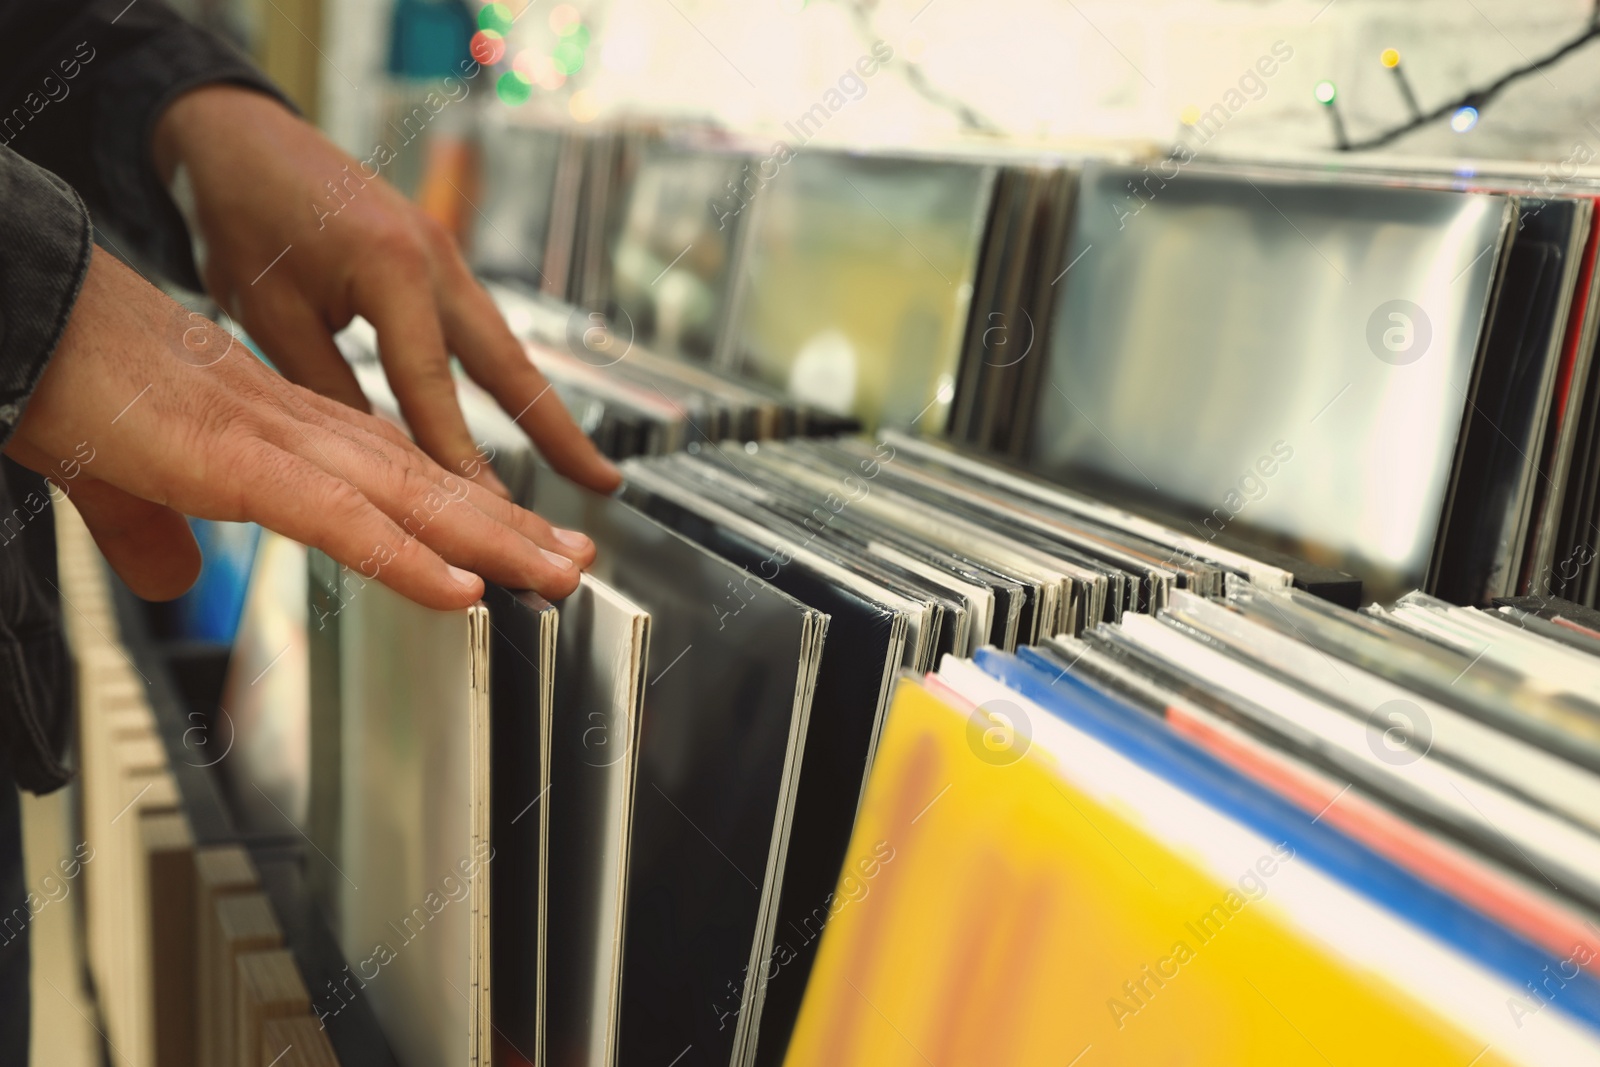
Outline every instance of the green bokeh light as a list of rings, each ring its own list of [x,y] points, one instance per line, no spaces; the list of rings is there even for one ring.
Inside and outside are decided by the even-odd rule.
[[[578,45],[573,39],[569,38],[564,40],[555,47],[552,57],[555,66],[561,73],[570,76],[578,72],[583,67],[585,56],[585,49]]]
[[[530,98],[532,91],[532,82],[519,71],[512,70],[501,74],[496,84],[496,93],[504,103],[514,106],[523,104]]]
[[[513,20],[510,10],[504,3],[496,2],[485,5],[478,13],[478,27],[483,30],[491,30],[504,36],[510,30]]]

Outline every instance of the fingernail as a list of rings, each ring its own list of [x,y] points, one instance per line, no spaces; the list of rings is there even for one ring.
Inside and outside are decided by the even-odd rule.
[[[541,548],[540,551],[547,560],[559,570],[564,570],[571,569],[574,565],[573,561],[562,555]]]
[[[453,581],[465,589],[472,589],[476,587],[478,582],[478,577],[470,572],[453,566],[447,565],[448,572]]]
[[[561,543],[577,551],[587,551],[591,546],[590,538],[579,532],[556,527],[552,527],[553,536]]]

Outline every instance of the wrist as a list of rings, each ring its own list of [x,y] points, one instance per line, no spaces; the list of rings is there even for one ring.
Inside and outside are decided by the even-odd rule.
[[[162,184],[169,187],[178,168],[191,160],[197,144],[203,139],[229,128],[234,123],[251,121],[250,113],[263,106],[278,110],[285,110],[278,102],[268,95],[247,87],[225,83],[208,83],[187,90],[170,101],[157,119],[152,131],[151,158]]]

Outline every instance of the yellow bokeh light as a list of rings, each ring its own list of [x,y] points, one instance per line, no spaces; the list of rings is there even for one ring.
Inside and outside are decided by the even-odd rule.
[[[574,120],[581,123],[591,122],[599,115],[599,109],[597,103],[589,90],[585,89],[573,93],[568,103],[569,113]]]
[[[1384,67],[1391,69],[1398,67],[1400,60],[1400,54],[1397,49],[1391,48],[1386,48],[1380,55],[1380,61]]]
[[[1180,121],[1185,125],[1191,126],[1197,123],[1201,113],[1199,108],[1193,105],[1189,105],[1183,109],[1180,115]]]

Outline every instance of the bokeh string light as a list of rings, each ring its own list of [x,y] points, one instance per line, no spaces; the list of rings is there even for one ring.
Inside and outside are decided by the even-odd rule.
[[[471,39],[469,46],[470,55],[477,63],[488,66],[496,64],[503,58],[505,50],[505,42],[502,34],[493,30],[479,30]]]
[[[1337,88],[1332,81],[1324,80],[1317,83],[1313,92],[1314,97],[1323,107],[1328,116],[1333,129],[1336,143],[1342,149],[1348,148],[1349,144],[1344,125],[1337,103]]]
[[[502,73],[496,83],[496,93],[503,102],[513,106],[523,104],[530,98],[533,86],[531,80],[524,74],[514,69]]]
[[[510,58],[509,69],[503,69],[495,79],[495,93],[504,104],[515,107],[528,103],[535,89],[553,93],[565,88],[571,90],[570,80],[584,68],[589,57],[592,34],[579,9],[571,3],[560,3],[550,10],[545,20],[555,41],[547,46],[527,46],[518,48]],[[513,25],[531,4],[510,5],[500,0],[494,0],[481,6],[477,16],[478,32],[472,37],[469,48],[472,58],[485,66],[497,66],[507,59],[508,41]],[[568,109],[578,121],[591,121],[598,109],[586,95],[581,101],[568,100]],[[518,14],[513,15],[513,6],[519,7]]]
[[[1340,151],[1365,151],[1385,146],[1422,127],[1447,118],[1451,129],[1462,135],[1476,128],[1485,110],[1498,94],[1513,83],[1543,70],[1600,37],[1600,18],[1593,16],[1584,31],[1548,53],[1508,72],[1486,86],[1472,90],[1428,112],[1422,112],[1400,65],[1400,54],[1395,48],[1385,49],[1380,55],[1380,63],[1395,74],[1412,115],[1409,120],[1372,136],[1351,142],[1342,135],[1342,124],[1332,106],[1332,98],[1322,100],[1321,85],[1333,86],[1331,82],[1319,83],[1317,99],[1329,109],[1336,126],[1336,142]]]
[[[514,17],[506,4],[498,1],[486,4],[479,11],[477,21],[480,30],[491,31],[503,37],[508,33],[514,21]]]
[[[953,115],[966,131],[993,136],[1003,135],[1005,131],[1001,126],[958,97],[934,85],[918,61],[904,62],[900,56],[891,61],[910,87],[927,101]],[[876,0],[838,0],[851,14],[860,38],[869,48],[883,36],[874,29],[873,17]]]

